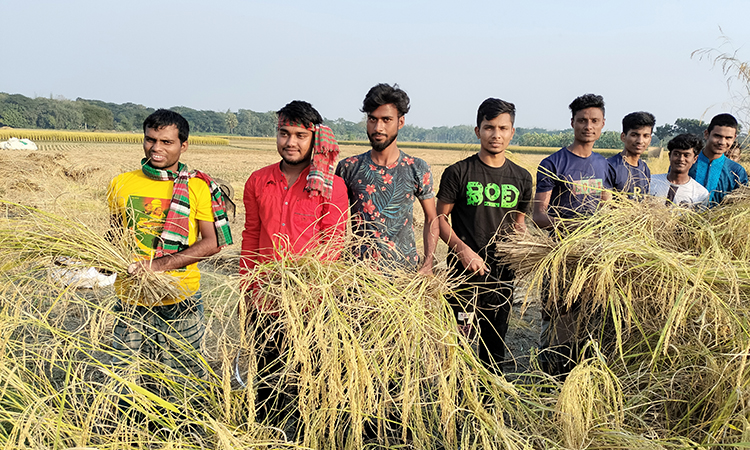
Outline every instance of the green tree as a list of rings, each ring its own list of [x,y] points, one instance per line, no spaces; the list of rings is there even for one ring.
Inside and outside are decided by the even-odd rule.
[[[612,131],[604,131],[601,135],[599,140],[595,143],[595,148],[604,149],[623,149],[623,144],[620,138],[620,132]]]
[[[8,103],[0,106],[0,122],[1,124],[15,128],[27,128],[31,126],[31,122],[27,118],[23,110],[17,104]]]
[[[676,135],[675,130],[675,126],[669,123],[656,127],[653,134],[661,141],[665,140],[669,137]]]
[[[708,124],[700,120],[696,119],[679,118],[675,122],[675,127],[674,134],[692,133],[702,137],[704,132],[707,128]]]
[[[239,125],[238,119],[236,115],[229,110],[227,110],[226,114],[225,112],[226,117],[225,121],[230,134],[233,134],[234,129]]]
[[[81,102],[81,109],[84,119],[84,128],[91,128],[97,130],[110,130],[114,129],[114,117],[112,111],[104,107],[93,105],[81,99],[76,100]]]

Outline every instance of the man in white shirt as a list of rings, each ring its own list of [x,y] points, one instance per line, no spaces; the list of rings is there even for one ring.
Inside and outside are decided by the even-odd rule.
[[[691,133],[685,133],[677,136],[668,142],[667,146],[669,153],[670,167],[668,173],[652,175],[650,190],[651,196],[665,198],[667,205],[675,205],[702,208],[708,206],[709,194],[706,188],[702,186],[687,174],[703,148],[703,140],[698,136]]]

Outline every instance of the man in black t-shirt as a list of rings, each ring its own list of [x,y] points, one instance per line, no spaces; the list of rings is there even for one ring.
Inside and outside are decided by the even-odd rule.
[[[500,265],[495,256],[494,243],[504,235],[515,230],[525,231],[525,215],[529,210],[532,194],[532,178],[529,172],[506,158],[505,151],[514,134],[515,105],[490,97],[479,106],[475,132],[480,141],[480,152],[452,165],[443,172],[438,195],[437,212],[440,225],[440,236],[450,248],[447,262],[453,277],[468,276],[467,281],[459,287],[454,303],[459,323],[466,331],[474,324],[480,329],[479,357],[488,367],[498,370],[505,356],[505,337],[512,298],[514,273],[506,266]]]

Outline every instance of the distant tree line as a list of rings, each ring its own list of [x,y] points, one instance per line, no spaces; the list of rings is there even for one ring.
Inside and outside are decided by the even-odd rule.
[[[8,126],[16,128],[40,128],[44,129],[140,131],[145,118],[155,109],[132,103],[119,104],[79,98],[71,100],[60,97],[41,97],[31,98],[18,94],[0,93],[0,126]],[[199,133],[230,134],[245,136],[274,136],[276,131],[276,112],[257,112],[246,109],[222,112],[194,109],[182,106],[176,106],[171,108],[184,116],[190,124],[191,131]],[[447,143],[477,143],[473,125],[464,125],[435,127],[428,129],[406,124],[399,133],[399,138],[405,141]],[[546,147],[562,147],[573,143],[573,129],[551,131],[539,128],[518,128],[511,144],[523,146]],[[690,132],[702,135],[708,124],[696,119],[677,119],[674,124],[665,124],[655,128],[652,146],[681,133]],[[365,121],[353,122],[340,118],[334,120],[326,119],[325,124],[331,127],[339,140],[367,141]],[[622,149],[619,131],[605,131],[594,147],[598,148]]]
[[[512,142],[513,145],[536,147],[553,147],[560,148],[572,144],[574,137],[573,130],[558,130],[552,131],[533,129],[535,131],[528,131],[522,128],[517,128],[515,137]],[[609,149],[623,149],[623,144],[620,138],[620,132],[610,131],[603,131],[600,138],[595,144],[594,148]]]

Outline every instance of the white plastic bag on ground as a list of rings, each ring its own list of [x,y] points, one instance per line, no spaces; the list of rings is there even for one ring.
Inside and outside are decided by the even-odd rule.
[[[49,268],[49,272],[52,278],[63,285],[72,287],[89,289],[106,287],[112,285],[116,279],[116,274],[108,275],[99,273],[95,267],[86,267],[79,261],[68,258],[59,258],[55,262],[53,267]]]
[[[0,143],[0,149],[26,150],[38,150],[37,145],[32,141],[28,139],[20,139],[13,137],[6,141]]]

